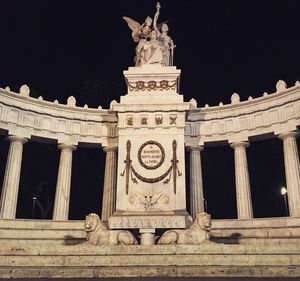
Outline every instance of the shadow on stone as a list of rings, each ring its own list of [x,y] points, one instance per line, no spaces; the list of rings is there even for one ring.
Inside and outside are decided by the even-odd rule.
[[[75,237],[71,235],[68,235],[64,236],[64,241],[65,245],[76,245],[81,244],[85,242],[86,242],[86,240],[82,238]]]
[[[215,243],[230,244],[240,244],[240,240],[242,236],[240,233],[233,233],[229,236],[219,237],[218,236],[210,235],[210,241]]]

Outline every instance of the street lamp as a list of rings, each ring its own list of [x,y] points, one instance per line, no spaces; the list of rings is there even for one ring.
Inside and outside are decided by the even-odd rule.
[[[203,198],[204,206],[204,211],[207,212],[208,212],[207,205],[207,203],[206,199]]]
[[[35,206],[37,198],[38,197],[34,196],[32,198],[33,202],[32,209],[32,220],[34,218],[35,208]]]
[[[282,186],[280,190],[282,197],[283,195],[284,201],[286,214],[287,216],[289,215],[287,201],[287,190],[286,188]]]

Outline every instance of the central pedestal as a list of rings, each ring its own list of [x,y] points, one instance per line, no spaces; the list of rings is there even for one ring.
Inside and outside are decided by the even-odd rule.
[[[159,65],[144,65],[140,67],[130,67],[124,74],[128,88],[128,94],[121,97],[120,103],[112,103],[112,110],[118,114],[119,143],[118,150],[118,167],[116,211],[109,220],[110,229],[135,228],[140,229],[142,243],[154,242],[154,228],[185,228],[187,215],[186,208],[185,179],[184,134],[185,118],[186,111],[190,109],[190,104],[183,102],[183,96],[178,94],[180,70],[175,67],[166,67]]]

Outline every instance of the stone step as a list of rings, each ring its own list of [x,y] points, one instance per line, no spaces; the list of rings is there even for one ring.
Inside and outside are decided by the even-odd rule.
[[[300,244],[290,245],[271,245],[267,246],[263,245],[232,245],[209,242],[206,242],[200,245],[152,245],[154,246],[137,245],[123,246],[125,245],[107,246],[96,246],[84,244],[65,246],[34,246],[16,245],[2,246],[0,249],[0,256],[72,256],[80,255],[87,256],[92,255],[107,256],[111,255],[115,256],[120,255],[122,256],[131,255],[184,255],[182,254],[191,255],[218,255],[222,254],[227,255],[236,255],[241,254],[250,255],[271,254],[269,255],[282,254],[293,254],[300,255]]]
[[[84,226],[84,221],[82,220],[76,220],[60,221],[50,220],[28,219],[0,219],[0,229],[41,229],[43,230],[47,229],[76,230],[83,230]]]
[[[300,222],[299,218],[270,218],[266,219],[238,220],[212,220],[211,241],[229,244],[261,244],[265,245],[276,244],[296,244],[300,243]],[[85,239],[86,235],[84,231],[84,221],[62,221],[40,220],[10,220],[2,219],[0,222],[0,245],[12,244],[49,245],[68,245],[82,243]]]
[[[86,235],[84,231],[82,230],[62,229],[58,229],[52,228],[54,229],[44,229],[46,230],[38,229],[14,229],[16,230],[8,229],[0,229],[0,240],[5,238],[14,239],[57,239],[70,238],[68,239],[75,238],[73,239],[85,238]]]
[[[199,246],[183,245],[128,246],[87,246],[89,245],[50,247],[45,246],[35,247],[0,247],[0,278],[50,278],[65,277],[74,278],[84,277],[88,278],[95,277],[161,277],[165,276],[172,277],[241,277],[245,276],[258,277],[300,277],[300,245],[295,246],[275,245],[269,247],[253,245],[224,245],[210,242]]]
[[[262,278],[266,280],[299,280],[300,274],[300,270],[299,266],[269,266],[224,266],[220,265],[216,266],[209,266],[201,265],[191,266],[187,265],[165,266],[153,266],[145,265],[143,266],[129,266],[83,267],[38,267],[32,266],[16,268],[8,267],[0,267],[0,277],[9,279],[14,278],[29,278],[25,280],[33,278],[55,278],[55,280],[62,278],[79,278],[85,280],[92,278],[96,278],[102,280],[117,280],[130,281],[134,280],[149,281],[170,281],[176,278],[184,281],[200,280],[224,280],[224,278],[230,278],[226,280],[243,280],[247,281],[251,280],[255,281]]]

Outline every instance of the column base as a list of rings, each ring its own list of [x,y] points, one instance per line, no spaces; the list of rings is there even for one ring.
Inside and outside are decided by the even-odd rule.
[[[139,233],[141,234],[141,240],[140,245],[154,245],[155,243],[155,229],[139,229]]]

